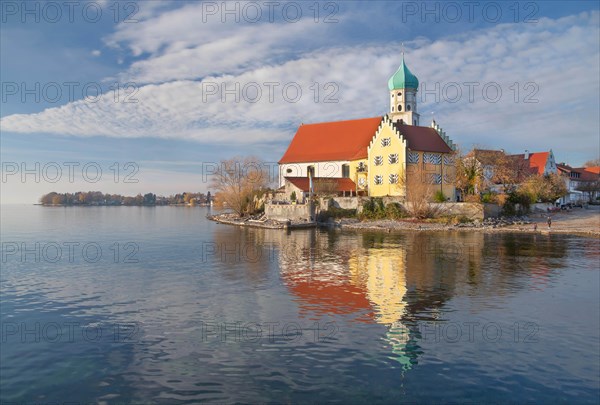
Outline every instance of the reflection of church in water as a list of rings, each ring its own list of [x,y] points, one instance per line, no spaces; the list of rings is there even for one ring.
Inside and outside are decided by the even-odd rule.
[[[430,241],[419,234],[397,235],[398,236],[365,234],[346,235],[336,240],[335,234],[315,232],[295,232],[281,236],[277,244],[282,246],[279,262],[281,276],[289,291],[298,298],[300,316],[317,319],[326,315],[337,315],[354,322],[375,323],[387,326],[385,339],[390,351],[390,357],[399,362],[407,370],[416,362],[418,350],[416,325],[412,314],[426,312],[435,318],[439,309],[451,295],[450,290],[441,294],[436,287],[444,283],[452,284],[452,280],[444,280],[451,272],[436,272],[435,257],[430,251]]]
[[[456,295],[476,293],[480,295],[501,296],[509,278],[525,276],[530,277],[523,262],[515,261],[510,240],[502,246],[494,246],[488,235],[476,232],[470,233],[435,234],[430,233],[384,234],[359,233],[355,234],[302,231],[285,234],[278,232],[267,235],[268,242],[281,247],[278,262],[282,281],[297,300],[301,317],[317,320],[322,316],[340,316],[351,322],[374,323],[386,326],[385,340],[391,358],[399,362],[405,370],[416,364],[419,353],[419,323],[437,320],[443,316],[442,311],[447,301]],[[499,255],[498,270],[481,272],[486,255]]]

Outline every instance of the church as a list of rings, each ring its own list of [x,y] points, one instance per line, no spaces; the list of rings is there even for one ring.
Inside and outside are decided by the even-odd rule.
[[[434,120],[430,126],[421,126],[417,105],[418,79],[408,68],[402,55],[401,65],[388,81],[389,112],[384,116],[309,124],[301,124],[279,163],[279,185],[287,191],[298,189],[305,196],[315,191],[315,185],[322,181],[327,181],[333,185],[333,192],[341,195],[381,197],[386,196],[406,196],[407,189],[417,178],[434,192],[441,191],[449,199],[454,199],[454,152],[456,146]]]

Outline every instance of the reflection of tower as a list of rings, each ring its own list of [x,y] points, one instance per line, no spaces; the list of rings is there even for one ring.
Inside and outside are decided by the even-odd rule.
[[[385,336],[386,341],[390,345],[392,353],[390,358],[399,362],[405,370],[409,370],[416,361],[416,352],[410,349],[410,330],[402,323],[402,319],[406,314],[406,308],[405,295],[407,291],[406,274],[406,249],[401,245],[393,247],[382,243],[380,247],[378,246],[355,253],[349,262],[350,271],[354,283],[363,285],[367,292],[367,296],[375,312],[375,322],[388,325],[388,330]]]
[[[406,370],[411,369],[413,364],[416,363],[417,352],[410,349],[410,330],[399,321],[393,323],[389,328],[386,334],[386,338],[391,347],[393,355],[391,358],[401,364],[403,369]]]

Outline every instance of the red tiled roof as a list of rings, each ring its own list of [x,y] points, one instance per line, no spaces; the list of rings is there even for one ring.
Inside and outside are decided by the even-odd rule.
[[[352,160],[367,157],[367,146],[376,132],[383,117],[375,117],[362,119],[311,124],[304,124],[299,127],[291,143],[279,163],[289,163],[306,162]]]
[[[340,178],[318,177],[313,178],[313,183],[320,180],[327,181],[335,181],[335,191],[339,192],[342,191],[356,191],[356,185],[351,179],[347,178]],[[309,177],[285,177],[285,179],[300,189],[305,192],[309,191]]]
[[[452,150],[441,137],[436,130],[430,127],[415,126],[395,123],[394,125],[406,140],[409,148],[414,151],[436,152],[441,153],[450,153]]]
[[[557,168],[561,171],[568,175],[572,180],[587,181],[596,181],[600,180],[600,167],[590,167],[574,168],[568,165],[564,164],[557,164]],[[571,177],[572,172],[579,173],[579,177]]]
[[[530,169],[532,169],[532,172],[540,175],[544,174],[545,170],[546,163],[550,152],[540,152],[538,153],[530,153],[528,159]],[[518,154],[516,155],[510,155],[511,157],[521,159],[525,159],[525,154]]]
[[[304,124],[299,127],[287,150],[278,163],[288,163],[330,161],[349,161],[368,157],[367,148],[382,121],[382,117],[375,117],[355,120],[319,123],[315,124]],[[410,149],[416,151],[449,153],[453,151],[433,128],[407,125],[406,124],[393,124],[405,138]]]
[[[585,171],[597,174],[600,174],[600,166],[594,166],[592,167],[587,167],[582,169],[585,170]]]

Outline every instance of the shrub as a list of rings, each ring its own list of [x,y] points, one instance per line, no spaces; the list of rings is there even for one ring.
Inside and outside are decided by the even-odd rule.
[[[497,194],[493,192],[489,191],[487,191],[481,195],[481,202],[486,203],[496,203],[497,201]]]
[[[294,192],[293,190],[290,196],[290,200],[293,202],[295,202],[297,198],[295,190]]]
[[[446,197],[443,192],[444,191],[439,190],[435,192],[434,197],[434,201],[438,203],[441,203],[446,202]]]
[[[479,203],[481,202],[481,198],[479,195],[475,194],[468,194],[464,196],[464,202],[473,203]]]
[[[334,207],[329,207],[327,211],[322,211],[319,215],[319,221],[325,222],[330,218],[338,219],[341,218],[355,218],[357,210],[355,209],[345,209]]]
[[[406,215],[405,211],[399,203],[389,203],[385,208],[386,217],[390,219],[398,219],[406,217]]]
[[[372,219],[379,219],[385,217],[385,209],[382,198],[371,198],[363,203],[363,209],[360,216],[361,218]]]

